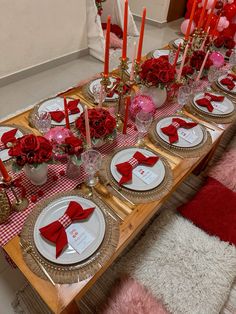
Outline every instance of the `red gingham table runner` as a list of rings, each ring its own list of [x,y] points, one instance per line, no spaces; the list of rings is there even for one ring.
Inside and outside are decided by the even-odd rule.
[[[48,181],[44,185],[40,187],[32,185],[22,172],[14,176],[14,178],[21,176],[22,180],[22,184],[26,189],[29,200],[29,205],[27,209],[23,212],[13,212],[10,216],[6,223],[0,225],[0,246],[2,247],[16,235],[20,234],[21,230],[26,219],[29,214],[33,209],[35,205],[29,198],[33,195],[37,195],[38,191],[42,190],[44,194],[41,197],[37,196],[37,203],[54,195],[57,193],[71,190],[75,188],[77,184],[83,182],[84,176],[83,170],[81,173],[81,176],[76,179],[70,179],[65,176],[60,176],[59,172],[62,170],[65,170],[65,165],[49,165]],[[113,149],[128,146],[135,145],[137,138],[137,133],[134,122],[129,120],[127,131],[127,135],[125,136],[119,133],[118,133],[117,138],[113,143],[104,145],[98,150],[104,155],[109,154]],[[173,114],[177,111],[179,107],[177,103],[167,101],[164,106],[158,109],[157,110],[154,118],[158,118]],[[8,194],[12,200],[13,197],[8,190]],[[58,180],[54,181],[53,177],[58,176]],[[204,82],[206,85],[208,84]]]

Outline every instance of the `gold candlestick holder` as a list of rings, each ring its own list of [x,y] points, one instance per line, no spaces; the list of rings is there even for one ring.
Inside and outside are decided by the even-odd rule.
[[[203,39],[204,41],[205,34],[203,30],[201,29],[196,29],[195,32],[194,31],[192,38],[193,36],[192,44],[191,46],[193,51],[199,50],[201,47]]]
[[[15,199],[11,202],[11,206],[15,211],[19,212],[23,211],[28,207],[29,203],[28,199],[25,197],[20,197],[18,196],[15,188],[14,181],[11,179],[10,181],[6,181],[2,180],[0,183],[1,187],[6,191],[10,189]]]

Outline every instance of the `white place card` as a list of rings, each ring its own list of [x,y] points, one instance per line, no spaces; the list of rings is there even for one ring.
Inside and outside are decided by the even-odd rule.
[[[190,130],[182,128],[180,128],[179,130],[178,128],[178,133],[179,137],[183,138],[185,140],[190,143],[193,143],[196,139],[197,141],[198,136]]]
[[[47,111],[58,111],[62,110],[58,104],[53,104],[45,108]]]
[[[95,239],[95,237],[90,233],[82,226],[78,224],[71,224],[66,230],[67,235],[68,239],[68,243],[80,254],[82,254],[90,245]]]
[[[211,105],[212,103],[213,108],[223,113],[227,111],[228,108],[224,105],[221,103],[212,102]]]
[[[150,184],[157,179],[157,174],[152,171],[146,167],[141,166],[137,166],[133,171],[133,174],[137,177],[141,179],[145,184]]]

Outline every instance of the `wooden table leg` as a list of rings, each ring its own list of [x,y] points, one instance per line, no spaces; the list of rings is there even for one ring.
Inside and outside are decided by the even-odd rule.
[[[76,302],[74,301],[70,303],[60,314],[80,314],[80,311]]]

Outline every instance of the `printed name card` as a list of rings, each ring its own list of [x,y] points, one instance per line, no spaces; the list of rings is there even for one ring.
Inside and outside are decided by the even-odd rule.
[[[178,133],[179,137],[180,137],[190,143],[193,143],[198,137],[192,130],[184,129],[185,128],[180,128],[178,131]]]
[[[141,179],[145,184],[150,184],[157,179],[157,174],[152,171],[146,167],[141,166],[137,166],[133,171],[133,174],[137,177]]]
[[[68,243],[80,254],[82,254],[90,245],[95,239],[95,237],[90,233],[82,226],[78,224],[71,224],[66,230],[68,239]]]
[[[223,113],[227,111],[227,107],[221,103],[212,102],[212,104],[213,108]]]

